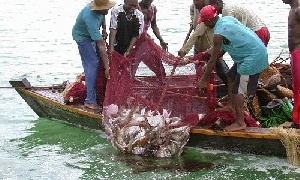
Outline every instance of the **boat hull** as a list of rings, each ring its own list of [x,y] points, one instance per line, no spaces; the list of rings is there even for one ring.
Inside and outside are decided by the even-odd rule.
[[[19,94],[31,108],[39,117],[43,117],[53,119],[62,120],[75,125],[95,129],[101,129],[101,117],[100,111],[96,111],[82,110],[75,106],[66,105],[60,102],[46,98],[41,95],[34,92],[34,91],[23,89],[16,89],[16,90]]]
[[[283,157],[286,156],[286,152],[285,148],[276,134],[265,128],[247,128],[246,130],[237,132],[227,132],[201,128],[197,127],[191,131],[189,140],[187,146],[207,149],[220,150],[243,153],[254,154],[277,156]],[[15,88],[18,93],[38,116],[53,119],[62,120],[77,126],[103,130],[101,120],[102,118],[100,110],[90,110],[85,108],[81,105],[77,106],[73,105],[66,105],[63,101],[62,97],[57,92],[53,93],[50,89],[44,89],[40,90],[29,87],[19,87],[22,83],[18,82],[18,87]],[[14,87],[16,83],[12,81],[10,81],[13,87]]]
[[[282,143],[279,139],[263,138],[237,137],[231,136],[211,135],[196,133],[191,133],[189,141],[187,144],[187,146],[203,148],[204,149],[218,150],[234,152],[241,153],[250,154],[275,156],[282,157],[286,157],[286,150]]]

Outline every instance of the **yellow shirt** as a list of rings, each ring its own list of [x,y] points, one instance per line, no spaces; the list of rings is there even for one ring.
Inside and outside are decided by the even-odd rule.
[[[213,34],[214,30],[207,27],[206,27],[204,23],[202,22],[196,26],[196,28],[193,33],[190,37],[187,42],[181,49],[181,50],[187,54],[192,48],[194,45],[194,47],[197,52],[194,53],[201,52],[202,52],[210,48],[213,44]]]

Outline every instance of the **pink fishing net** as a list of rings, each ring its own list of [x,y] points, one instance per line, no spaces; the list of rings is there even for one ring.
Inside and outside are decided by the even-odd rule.
[[[165,51],[146,35],[142,35],[139,39],[134,49],[128,58],[126,58],[115,51],[110,60],[110,78],[107,83],[105,97],[104,106],[114,104],[128,108],[140,106],[146,108],[146,110],[156,110],[160,112],[165,109],[171,112],[171,116],[184,117],[193,114],[205,114],[212,110],[216,103],[215,75],[213,74],[207,84],[207,89],[200,93],[196,87],[197,81],[201,76],[204,63],[197,65],[195,72],[194,64],[187,65],[186,61],[180,60],[170,53]],[[198,60],[201,62],[205,62],[209,59],[201,53],[187,58],[191,62]],[[190,119],[191,124],[196,124],[194,119]]]
[[[192,127],[199,125],[211,125],[220,118],[226,121],[227,124],[231,124],[235,119],[234,115],[228,116],[228,113],[220,111],[217,113],[213,112],[217,106],[217,88],[218,81],[215,72],[211,74],[210,78],[207,82],[207,88],[199,92],[198,88],[195,87],[202,74],[202,68],[210,58],[203,53],[199,53],[180,60],[172,54],[165,51],[159,46],[148,36],[148,35],[143,34],[139,39],[134,49],[128,57],[124,57],[115,51],[110,59],[110,79],[106,80],[104,73],[104,69],[101,61],[100,67],[97,79],[97,102],[101,107],[113,104],[128,109],[139,107],[148,110],[161,112],[164,109],[171,113],[169,117],[180,117],[182,121]],[[84,82],[84,75],[75,81],[70,88],[66,90],[64,97],[66,103],[71,104],[83,104],[86,92]],[[254,118],[246,116],[245,120],[248,126],[256,126]],[[198,114],[207,114],[204,118],[200,119]]]

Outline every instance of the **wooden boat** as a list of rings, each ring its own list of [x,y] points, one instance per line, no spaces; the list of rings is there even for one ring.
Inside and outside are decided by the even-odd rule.
[[[196,127],[191,132],[187,146],[196,147],[207,149],[223,150],[227,151],[245,153],[266,155],[279,156],[283,157],[287,155],[286,150],[284,146],[277,135],[267,128],[246,128],[245,130],[236,132],[227,132]],[[21,80],[13,80],[9,81],[12,86],[39,117],[51,118],[52,119],[62,120],[75,125],[85,127],[96,129],[101,129],[101,110],[93,110],[87,109],[82,105],[66,105],[61,94],[57,92],[60,90],[60,86],[33,87],[27,79],[23,79]]]

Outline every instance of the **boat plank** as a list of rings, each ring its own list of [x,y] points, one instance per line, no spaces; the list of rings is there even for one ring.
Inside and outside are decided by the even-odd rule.
[[[195,128],[190,132],[194,133],[207,135],[216,136],[226,136],[244,138],[256,138],[275,139],[279,139],[277,135],[269,130],[264,128],[246,128],[246,130],[241,131],[229,132],[218,130],[207,129],[201,128]]]

